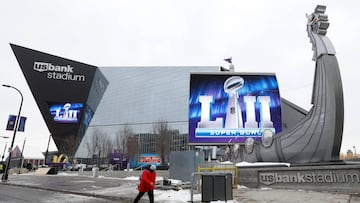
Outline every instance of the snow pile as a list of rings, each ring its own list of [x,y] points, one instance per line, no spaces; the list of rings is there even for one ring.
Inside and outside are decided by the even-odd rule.
[[[237,165],[235,166],[240,167],[252,167],[269,166],[285,166],[290,167],[290,163],[274,162],[257,162],[253,163],[245,162],[240,162],[235,164]]]

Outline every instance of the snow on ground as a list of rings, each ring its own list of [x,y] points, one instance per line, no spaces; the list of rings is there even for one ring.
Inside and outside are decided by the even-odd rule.
[[[190,202],[191,199],[190,190],[178,190],[180,191],[171,190],[163,191],[159,190],[155,190],[154,193],[154,197],[157,203],[158,202],[164,202],[175,203]],[[201,202],[201,194],[194,194],[193,197],[193,201],[197,202]],[[238,201],[234,200],[228,200],[227,203],[238,203]],[[213,203],[222,203],[226,201],[224,201],[210,201]],[[143,198],[147,198],[145,195]]]
[[[139,177],[134,176],[130,176],[122,179],[129,180],[133,180],[136,181],[134,180],[138,181],[139,179]]]
[[[154,189],[154,195],[156,202],[163,203],[181,203],[190,202],[191,198],[191,194],[190,189],[183,189],[178,191],[174,190],[166,190]],[[134,193],[134,197],[137,193],[136,187],[135,189],[133,185],[123,185],[120,187],[113,187],[97,190],[96,189],[96,193],[104,195],[109,194],[118,194],[120,193],[125,194]],[[129,180],[131,181],[138,182],[140,177],[136,176],[131,176],[123,178],[112,177],[98,176],[98,178],[109,179]],[[58,176],[79,176],[79,173],[58,172]],[[193,202],[201,202],[201,194],[193,194]],[[169,179],[172,185],[181,185],[183,181],[174,179]],[[155,181],[159,182],[163,181],[163,177],[157,176]],[[228,200],[227,203],[238,203],[238,201],[234,200]],[[212,203],[222,203],[226,201],[212,201]],[[23,175],[34,175],[34,173],[28,173],[26,174],[20,174]],[[148,199],[147,195],[144,195],[143,199]],[[238,189],[242,189],[241,185]]]
[[[257,162],[253,163],[245,162],[240,162],[235,164],[237,165],[235,166],[240,167],[251,167],[249,166],[253,167],[266,166],[285,166],[290,167],[290,163],[273,162]]]
[[[58,175],[67,176],[79,176],[79,174],[77,173],[72,173],[62,172],[58,172],[57,176]]]
[[[239,162],[235,164],[238,167],[251,167],[268,166],[285,166],[290,167],[290,163],[276,162],[256,162],[252,163],[248,162]],[[223,162],[219,162],[219,164],[226,165],[233,165],[233,162],[227,161]]]
[[[121,179],[126,180],[130,180],[139,181],[139,177],[137,176],[128,176],[130,177],[120,178]],[[156,177],[156,181],[163,181],[163,177],[157,176]]]
[[[191,198],[191,193],[189,189],[179,190],[180,191],[170,190],[161,190],[155,189],[154,193],[154,197],[156,201],[157,202],[178,203],[186,202],[190,202]],[[201,202],[201,194],[193,194],[193,201],[197,202]],[[181,183],[183,182],[180,180],[172,179],[168,179],[170,180],[172,185],[182,184]],[[138,181],[139,177],[134,176],[130,176],[123,179]],[[226,202],[229,203],[237,203],[237,201],[235,200],[230,200]],[[157,177],[156,180],[158,181],[164,179],[161,177]],[[221,203],[226,201],[213,201],[211,202]],[[143,195],[145,196],[143,198],[147,199],[147,195]]]
[[[189,189],[185,189],[177,191],[173,190],[163,190],[155,189],[154,192],[154,197],[156,201],[156,202],[177,203],[190,202],[191,198],[191,193]],[[106,194],[119,193],[120,190],[125,190],[121,192],[128,193],[133,193],[134,191],[133,185],[128,187],[130,188],[122,186],[120,187],[106,188],[106,189],[100,192],[100,191],[97,193]],[[125,178],[121,178],[121,179],[134,181],[139,181],[139,177],[135,176],[130,176]],[[193,197],[193,201],[197,202],[201,202],[201,194],[194,194]],[[183,182],[180,180],[172,179],[168,179],[170,180],[172,184],[180,184]],[[227,203],[239,203],[235,200],[228,200]],[[156,177],[157,182],[158,181],[162,181],[164,177]],[[218,203],[222,203],[226,201],[213,201],[211,202]],[[147,195],[144,195],[142,199],[148,199]]]

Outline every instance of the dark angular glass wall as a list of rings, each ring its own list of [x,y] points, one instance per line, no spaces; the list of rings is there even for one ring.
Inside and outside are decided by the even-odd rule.
[[[30,89],[58,149],[60,153],[64,153],[70,156],[73,156],[83,137],[109,82],[107,80],[98,68],[94,66],[59,57],[34,50],[12,44],[10,45],[15,55]]]

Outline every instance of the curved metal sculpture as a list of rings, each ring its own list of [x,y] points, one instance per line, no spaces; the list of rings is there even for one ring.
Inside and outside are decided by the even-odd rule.
[[[343,92],[341,78],[337,60],[335,56],[335,50],[329,39],[325,36],[329,25],[328,18],[325,13],[326,7],[318,5],[315,9],[314,13],[308,16],[307,31],[310,39],[313,46],[314,54],[313,60],[316,61],[316,65],[312,97],[312,108],[308,113],[297,125],[285,132],[281,132],[274,137],[273,144],[269,147],[265,147],[261,144],[256,144],[252,153],[244,155],[242,161],[255,162],[278,162],[301,163],[308,163],[329,162],[338,160],[341,145],[343,129],[344,113]]]

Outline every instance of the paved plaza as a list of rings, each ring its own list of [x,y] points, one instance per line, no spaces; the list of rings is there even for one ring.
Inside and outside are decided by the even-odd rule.
[[[24,187],[43,189],[70,194],[81,195],[92,197],[97,197],[107,199],[110,201],[127,202],[132,202],[138,192],[136,188],[138,182],[137,177],[139,177],[140,171],[132,171],[128,172],[120,171],[109,171],[107,172],[99,172],[98,177],[94,177],[93,172],[60,172],[56,175],[35,175],[34,173],[18,174],[10,174],[8,182],[1,184],[9,184]],[[350,203],[360,202],[360,196],[357,194],[345,194],[299,190],[291,190],[264,188],[253,189],[241,186],[237,188],[233,189],[233,200],[226,201],[230,203],[253,203],[288,202],[341,203]],[[155,189],[155,202],[165,203],[171,202],[175,203],[186,202],[190,202],[191,198],[190,189],[183,189],[179,188],[179,190],[172,190]],[[163,179],[168,179],[168,172],[159,170],[157,174],[158,183]],[[201,194],[196,194],[192,197],[194,202],[201,202]],[[141,202],[147,202],[146,194]],[[214,201],[217,202],[225,202],[223,201]]]

